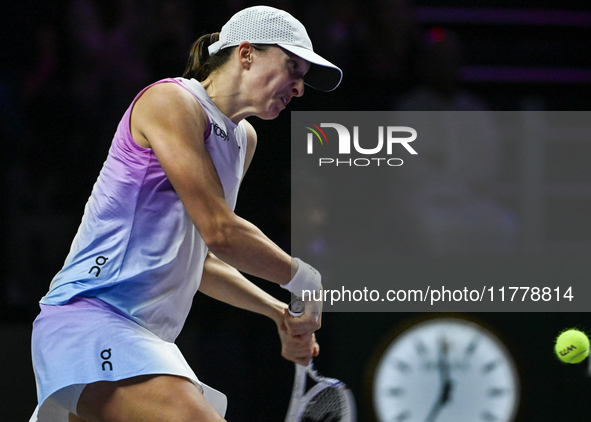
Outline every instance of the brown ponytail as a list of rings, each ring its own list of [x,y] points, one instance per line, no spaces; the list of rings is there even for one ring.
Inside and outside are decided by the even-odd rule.
[[[220,50],[213,56],[209,55],[208,46],[219,40],[219,32],[208,34],[202,36],[192,45],[188,61],[183,77],[188,78],[194,78],[201,82],[207,78],[213,71],[219,68],[228,61],[234,49],[231,47]]]

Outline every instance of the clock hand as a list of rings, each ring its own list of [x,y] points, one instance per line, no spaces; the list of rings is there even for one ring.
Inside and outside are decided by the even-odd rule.
[[[442,338],[440,345],[438,365],[442,388],[438,399],[434,404],[424,422],[434,422],[439,413],[445,404],[450,400],[453,384],[450,377],[450,369],[448,359],[447,360],[448,345],[444,338]]]
[[[433,406],[430,411],[430,412],[425,420],[425,422],[434,422],[442,407],[442,405],[441,400],[438,400]]]
[[[441,342],[441,357],[440,370],[442,375],[443,388],[441,397],[442,405],[446,403],[450,400],[451,391],[452,387],[452,382],[450,376],[450,367],[448,358],[448,354],[449,346],[444,337]]]

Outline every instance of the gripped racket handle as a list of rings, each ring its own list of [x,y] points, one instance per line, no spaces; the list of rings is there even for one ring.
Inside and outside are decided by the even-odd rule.
[[[304,301],[300,298],[295,297],[289,304],[288,307],[288,311],[291,316],[295,317],[299,317],[303,315],[305,311],[305,305]]]

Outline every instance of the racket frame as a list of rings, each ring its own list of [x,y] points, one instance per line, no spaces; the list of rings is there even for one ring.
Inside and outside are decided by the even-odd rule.
[[[356,408],[354,398],[349,388],[341,381],[337,379],[325,377],[321,375],[314,369],[313,362],[311,361],[307,366],[295,364],[296,368],[291,398],[285,422],[300,422],[303,415],[309,402],[323,390],[327,388],[332,387],[339,389],[343,393],[349,411],[345,419],[340,422],[356,422]],[[307,375],[316,383],[316,384],[305,393]]]

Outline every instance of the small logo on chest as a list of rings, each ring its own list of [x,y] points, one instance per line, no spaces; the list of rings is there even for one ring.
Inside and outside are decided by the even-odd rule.
[[[213,127],[213,133],[225,141],[229,141],[229,137],[228,133],[223,130],[218,124],[214,122]]]

